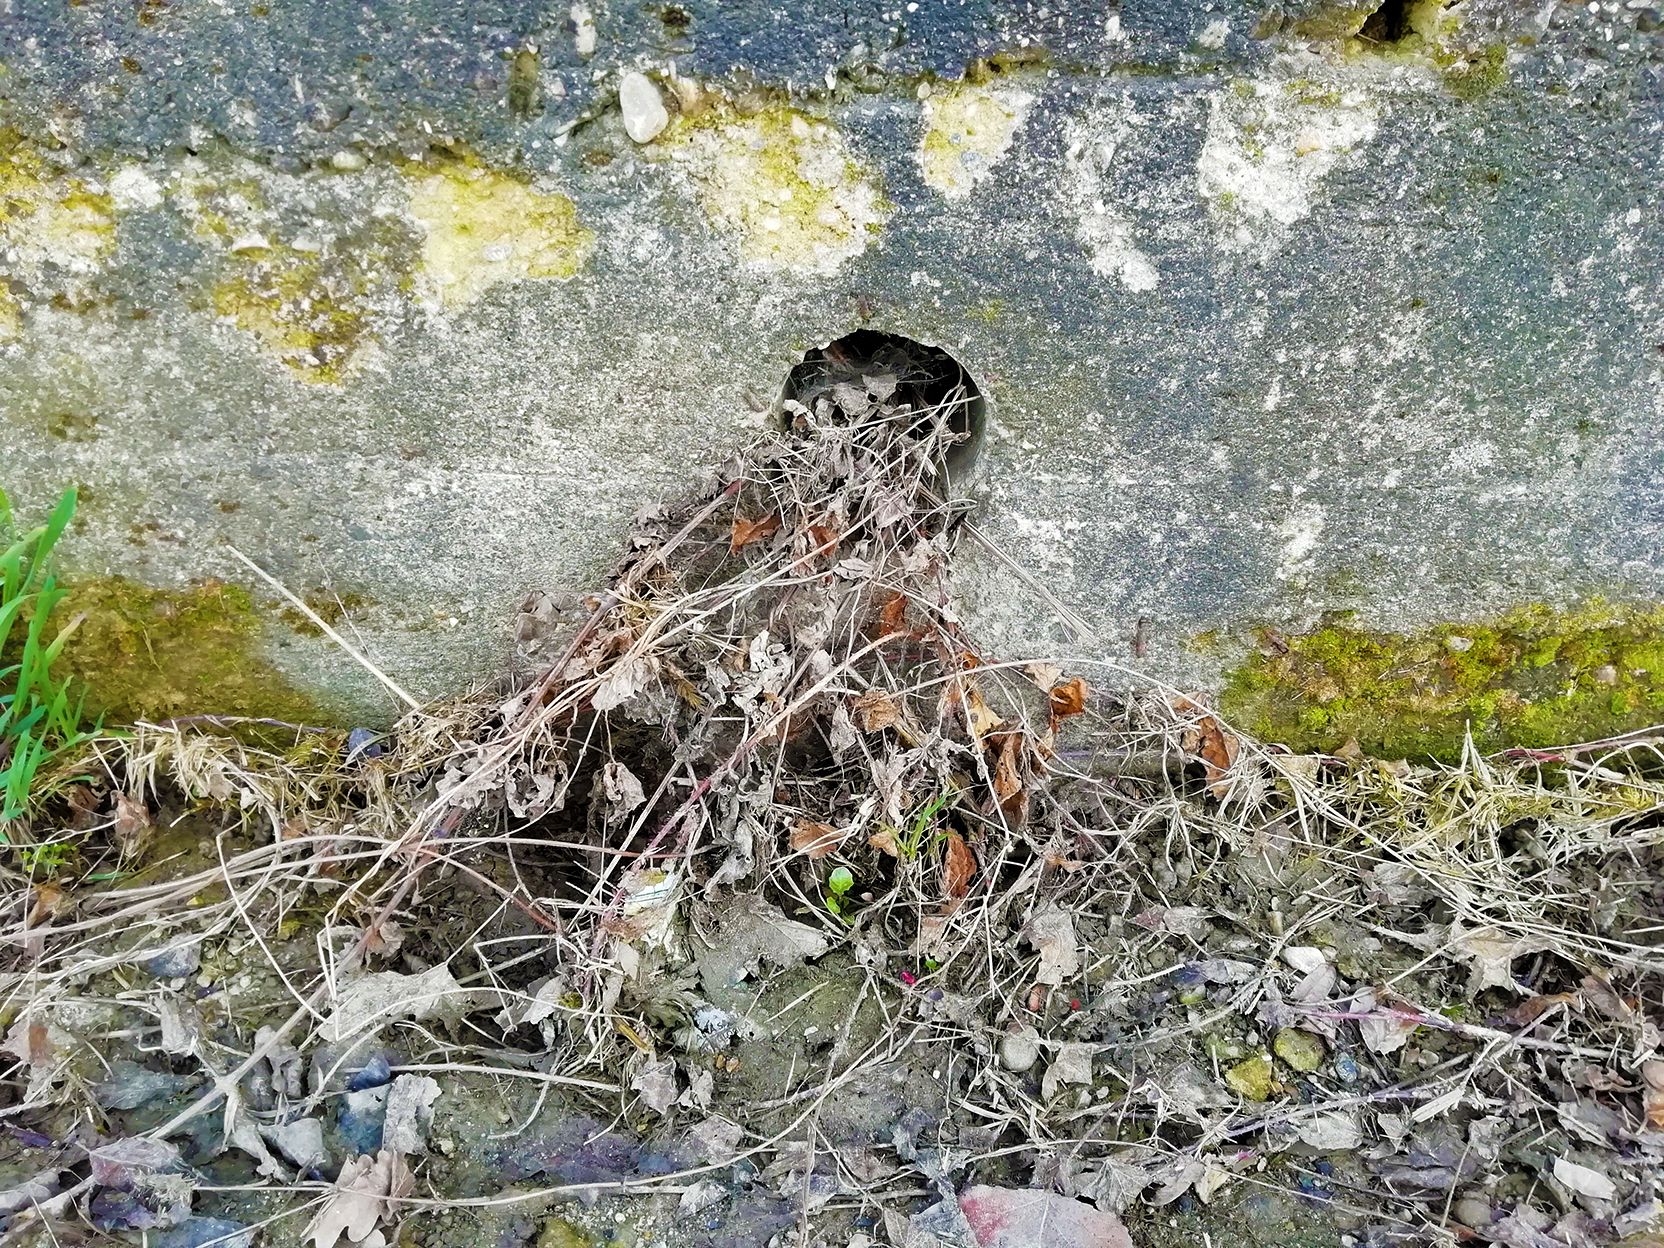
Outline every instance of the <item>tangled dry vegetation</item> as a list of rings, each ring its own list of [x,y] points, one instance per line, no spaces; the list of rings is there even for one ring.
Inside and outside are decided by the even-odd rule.
[[[455,1218],[548,1208],[557,1197],[652,1198],[637,1238],[680,1244],[1108,1244],[1301,1242],[1414,1243],[1475,1239],[1534,1248],[1664,1236],[1657,1176],[1664,1137],[1660,739],[1635,738],[1433,766],[1339,754],[1298,757],[1241,737],[1197,701],[1120,671],[984,656],[953,615],[948,575],[955,543],[981,540],[948,493],[943,463],[972,432],[970,393],[951,359],[879,345],[861,358],[830,349],[785,404],[790,427],[730,462],[691,498],[640,516],[629,555],[599,598],[529,598],[520,620],[523,672],[471,699],[411,712],[387,739],[203,720],[146,726],[100,743],[67,795],[8,856],[3,1211],[9,1238],[68,1243],[137,1230],[166,1245],[246,1242],[253,1209],[274,1243],[516,1243],[538,1232],[525,1218],[465,1232]],[[489,1092],[509,1108],[479,1131],[468,1108]]]

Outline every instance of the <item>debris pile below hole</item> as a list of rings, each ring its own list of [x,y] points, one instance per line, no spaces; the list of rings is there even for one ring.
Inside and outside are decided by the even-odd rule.
[[[949,577],[956,541],[979,540],[949,489],[943,462],[972,426],[948,356],[887,345],[866,358],[833,350],[783,404],[785,423],[680,501],[642,513],[606,591],[584,600],[533,594],[517,620],[523,667],[475,697],[409,714],[384,743],[268,724],[166,723],[99,742],[61,808],[39,813],[9,866],[5,1125],[13,1140],[0,1208],[8,1237],[81,1241],[88,1226],[178,1248],[246,1242],[457,1245],[631,1241],[675,1245],[1151,1245],[1187,1241],[1417,1243],[1438,1235],[1571,1248],[1663,1232],[1664,1060],[1660,1060],[1660,734],[1425,766],[1341,752],[1298,756],[1239,735],[1200,699],[1114,668],[985,655],[954,615]]]

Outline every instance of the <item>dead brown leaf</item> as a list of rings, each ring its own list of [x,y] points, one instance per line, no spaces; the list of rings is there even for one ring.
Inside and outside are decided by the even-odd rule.
[[[736,515],[733,521],[730,543],[730,552],[736,554],[746,546],[770,537],[780,528],[780,520],[777,515],[772,514],[753,520]]]
[[[1002,722],[1002,719],[989,708],[975,685],[967,682],[964,694],[964,706],[970,730],[974,738],[979,742]]]
[[[1017,733],[1001,733],[990,736],[989,745],[995,754],[995,765],[993,775],[993,786],[996,797],[1002,805],[1022,789],[1022,778],[1020,747],[1021,735]]]
[[[878,831],[869,836],[868,841],[869,846],[894,858],[900,858],[900,847],[896,839],[896,830],[888,825],[881,825]]]
[[[393,1221],[397,1203],[415,1191],[414,1179],[403,1157],[384,1148],[374,1158],[364,1155],[344,1162],[334,1187],[305,1233],[315,1248],[331,1248],[344,1232],[349,1241],[356,1244],[366,1240],[380,1223]]]
[[[1640,1073],[1645,1085],[1643,1092],[1645,1117],[1650,1130],[1664,1131],[1664,1061],[1653,1059],[1641,1063]]]
[[[823,858],[838,850],[846,834],[825,823],[809,821],[798,821],[793,825],[790,835],[790,843],[793,851],[803,853],[811,859]]]
[[[829,555],[836,549],[841,537],[837,530],[825,524],[816,524],[808,527],[807,532],[810,543],[808,557],[812,557]]]
[[[100,800],[86,784],[73,784],[65,791],[65,798],[71,812],[70,821],[71,831],[85,831],[91,829],[97,822],[97,814]]]
[[[117,791],[115,795],[116,813],[113,834],[121,855],[125,858],[137,854],[148,840],[152,827],[150,813],[142,799]]]
[[[1558,993],[1550,995],[1536,995],[1506,1011],[1503,1017],[1516,1026],[1524,1026],[1534,1021],[1554,1005],[1572,1003],[1578,999],[1575,993]]]
[[[877,634],[880,638],[894,636],[907,633],[906,611],[909,600],[904,593],[897,591],[890,595],[881,609]]]
[[[976,872],[976,856],[958,832],[949,832],[945,838],[943,852],[943,883],[948,898],[961,898],[968,894],[970,883]]]
[[[1173,710],[1182,714],[1195,714],[1199,716],[1181,735],[1181,747],[1204,763],[1209,791],[1217,799],[1224,800],[1232,791],[1235,779],[1229,774],[1240,752],[1240,741],[1222,725],[1220,721],[1188,698],[1177,696],[1172,701]]]
[[[995,799],[1000,809],[1014,826],[1019,826],[1026,821],[1027,801],[1024,760],[1025,748],[1025,735],[1019,732],[1004,732],[989,735],[988,744],[993,755],[992,783]]]
[[[71,901],[70,893],[50,882],[44,882],[35,889],[33,902],[26,920],[26,926],[33,928],[48,923],[55,917],[69,908]]]
[[[898,708],[884,691],[871,688],[854,701],[854,707],[857,719],[863,730],[870,733],[887,728],[897,723],[900,717]]]
[[[1052,722],[1054,726],[1062,719],[1083,714],[1088,692],[1087,686],[1082,678],[1077,676],[1068,681],[1053,687],[1048,691],[1048,697]]]
[[[1584,999],[1590,1006],[1609,1019],[1623,1023],[1634,1022],[1635,1012],[1614,989],[1605,978],[1597,974],[1589,973],[1582,978],[1579,985]]]

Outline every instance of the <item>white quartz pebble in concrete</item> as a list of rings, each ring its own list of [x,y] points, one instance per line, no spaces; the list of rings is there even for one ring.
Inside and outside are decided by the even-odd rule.
[[[644,144],[656,138],[667,126],[669,118],[658,89],[643,73],[633,71],[623,75],[619,95],[625,130],[633,141]]]

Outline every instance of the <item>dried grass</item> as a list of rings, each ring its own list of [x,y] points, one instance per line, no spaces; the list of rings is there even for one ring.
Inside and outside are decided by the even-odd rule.
[[[481,1071],[578,1087],[624,1111],[647,1052],[665,1053],[700,998],[682,965],[690,935],[720,927],[725,906],[776,906],[865,970],[861,995],[822,1069],[791,1076],[781,1098],[754,1106],[759,1155],[808,1135],[807,1185],[817,1152],[855,1165],[816,1133],[818,1110],[874,1064],[951,1052],[962,1167],[1022,1156],[1034,1182],[1126,1212],[1291,1181],[1390,1227],[1443,1236],[1470,1152],[1491,1174],[1522,1165],[1505,1140],[1584,1101],[1608,1115],[1558,1138],[1608,1157],[1635,1205],[1650,1197],[1664,1108],[1646,1081],[1659,1044],[1663,734],[1433,765],[1288,753],[1245,737],[1191,698],[1107,663],[1085,669],[1098,693],[1045,660],[990,662],[953,615],[948,574],[964,511],[938,498],[942,457],[964,435],[966,395],[939,358],[836,360],[786,408],[791,427],[737,456],[690,498],[639,517],[629,558],[575,619],[546,597],[528,600],[521,637],[542,659],[504,686],[405,716],[385,756],[344,758],[340,740],[301,732],[280,748],[218,722],[147,725],[99,746],[96,764],[127,803],[211,810],[223,826],[213,862],[173,879],[72,889],[8,869],[5,1006],[19,1026],[85,1014],[90,991],[183,931],[242,944],[281,979],[291,1013],[244,1048],[195,1050],[213,1086],[155,1137],[202,1113],[237,1114],[244,1081],[285,1044],[309,1052],[346,975],[392,950],[436,882],[465,876],[493,899],[471,944],[464,1015],[538,1008],[546,1057],[535,1073],[469,1060],[469,1045],[410,1022],[440,1059],[411,1069]],[[3,1114],[13,1119],[88,1093],[85,1055],[70,1037],[15,1051]],[[1321,1072],[1267,1061],[1267,1103],[1244,1098],[1245,1073],[1286,1029],[1323,1038]],[[1428,1130],[1450,1122],[1467,1135],[1451,1181],[1420,1187],[1404,1176]],[[1604,1242],[1622,1209],[1584,1201],[1536,1232],[1551,1242]],[[1400,1176],[1354,1190],[1311,1169],[1315,1141],[1348,1140],[1362,1172]],[[119,812],[75,835],[142,861],[147,831]],[[318,960],[298,970],[271,947],[287,920],[317,934]],[[1044,1082],[1000,1053],[1023,1027],[1041,1050]],[[538,931],[535,945],[485,932],[511,908]],[[866,1000],[887,1020],[876,1043],[859,1044],[851,1027]],[[632,1186],[679,1191],[709,1165]],[[917,1188],[917,1168],[887,1177],[892,1195]],[[1275,1182],[1255,1168],[1282,1157]]]

